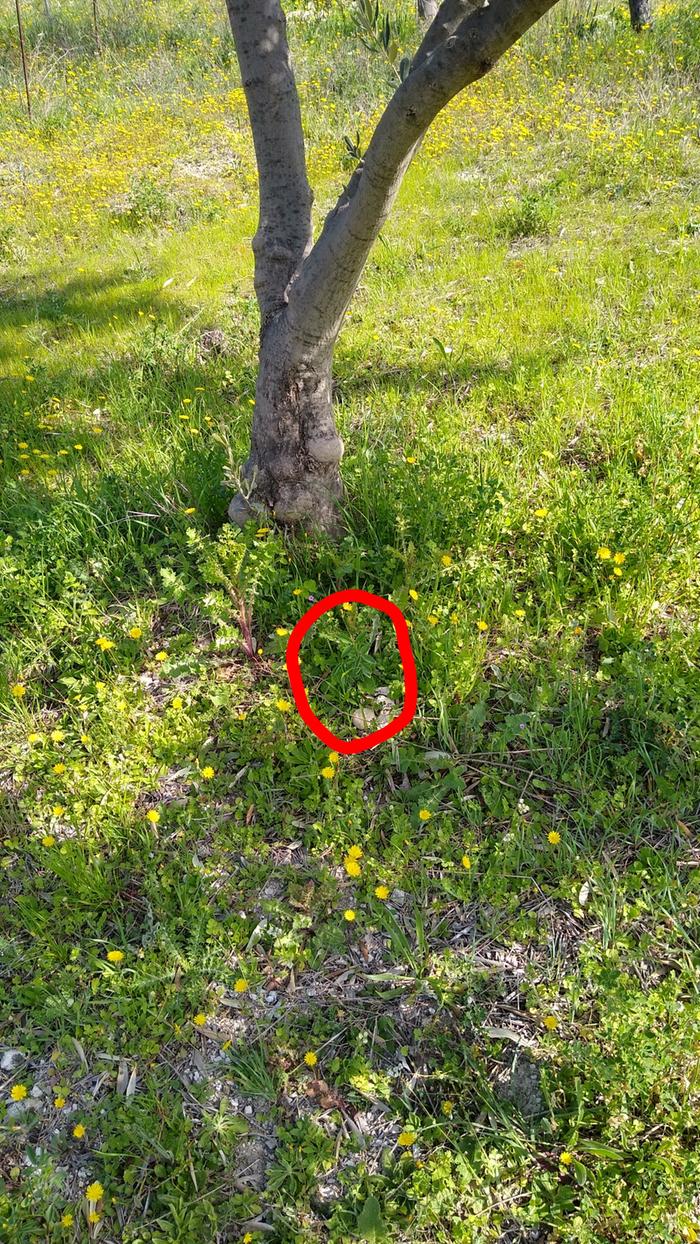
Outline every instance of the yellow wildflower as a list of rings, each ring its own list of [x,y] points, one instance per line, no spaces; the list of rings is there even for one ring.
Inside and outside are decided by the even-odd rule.
[[[114,963],[119,963],[123,961],[124,957],[124,952],[118,949],[113,949],[108,951],[106,957],[109,962]]]
[[[417,1137],[416,1133],[412,1131],[402,1131],[397,1138],[397,1144],[402,1147],[409,1147],[415,1144]]]
[[[76,1139],[81,1139],[85,1136],[86,1130],[82,1123],[79,1123],[74,1126],[72,1133]]]
[[[561,841],[561,835],[556,831],[551,831],[547,834],[548,842],[552,845],[558,845]]]
[[[139,626],[134,626],[130,628],[128,634],[132,639],[137,640],[142,637],[143,631]]]
[[[278,699],[276,702],[276,706],[278,710],[282,713],[287,713],[291,711],[292,705],[288,700],[284,699]]]
[[[335,769],[330,765],[324,767],[321,771],[321,775],[328,780],[332,779],[335,775]]]
[[[146,819],[151,823],[155,825],[160,821],[161,817],[160,812],[154,809],[150,809],[146,814]]]
[[[605,546],[602,546],[597,549],[597,555],[600,560],[608,560],[612,557],[612,553],[609,547]]]
[[[388,899],[390,892],[389,888],[385,884],[380,884],[375,887],[374,893],[377,898],[382,901]]]
[[[356,912],[352,909],[346,909],[343,914],[344,918],[347,922],[351,922],[355,921],[356,917]]]
[[[11,686],[11,693],[15,699],[19,699],[23,698],[26,694],[26,687],[22,684],[18,683]]]
[[[104,1195],[104,1189],[99,1181],[92,1182],[86,1190],[86,1195],[88,1200],[96,1202],[102,1199]]]
[[[553,1031],[557,1029],[559,1022],[557,1017],[553,1015],[546,1015],[543,1020],[545,1028],[549,1031]]]
[[[14,1084],[10,1092],[11,1101],[18,1102],[24,1100],[27,1096],[28,1091],[26,1085],[22,1084]]]
[[[211,780],[215,775],[215,771],[213,767],[208,765],[201,769],[201,775],[203,779],[207,780]]]
[[[247,991],[249,987],[249,981],[245,978],[238,978],[234,983],[234,991],[237,993],[242,993]]]
[[[426,808],[419,809],[418,817],[421,822],[426,822],[430,820],[433,814]]]
[[[308,1067],[312,1068],[316,1066],[318,1061],[317,1054],[313,1051],[307,1051],[304,1056],[304,1062]]]
[[[346,873],[350,877],[356,878],[361,876],[361,867],[357,860],[354,859],[349,856],[346,856],[343,862]]]

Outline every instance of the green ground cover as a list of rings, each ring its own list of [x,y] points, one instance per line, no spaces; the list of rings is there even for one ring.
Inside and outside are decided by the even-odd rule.
[[[102,55],[95,55],[89,4],[24,5],[35,115],[24,116],[12,3],[0,4],[0,718],[0,1239],[19,1244],[96,1239],[134,1244],[207,1241],[632,1242],[700,1239],[699,771],[700,403],[699,12],[697,1],[659,8],[653,30],[634,37],[622,10],[562,9],[444,115],[422,148],[369,265],[338,347],[335,398],[346,448],[347,534],[336,544],[226,528],[224,516],[249,433],[257,328],[249,242],[256,223],[255,176],[242,94],[222,4],[102,5]],[[421,693],[415,722],[398,740],[355,758],[331,757],[294,712],[283,662],[287,634],[313,597],[354,585],[393,598],[409,619]],[[391,86],[391,71],[359,43],[347,11],[334,7],[290,16],[319,222],[353,167],[345,136],[362,147]],[[401,699],[391,633],[362,607],[329,615],[304,645],[304,666],[316,707],[342,729],[380,686]],[[397,23],[405,47],[415,38],[408,10]]]

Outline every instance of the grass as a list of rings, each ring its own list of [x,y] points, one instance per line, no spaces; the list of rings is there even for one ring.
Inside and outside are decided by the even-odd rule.
[[[0,924],[0,1237],[14,1244],[97,1239],[135,1244],[200,1241],[625,1242],[697,1241],[700,826],[698,622],[700,515],[697,146],[700,13],[696,4],[659,8],[653,31],[633,37],[622,10],[562,9],[442,117],[417,156],[352,308],[336,354],[336,404],[346,452],[348,534],[337,545],[227,529],[223,516],[249,434],[257,327],[249,241],[256,222],[254,166],[235,61],[219,5],[101,6],[103,55],[95,55],[89,5],[53,2],[50,26],[41,3],[24,6],[35,120],[23,116],[12,4],[0,6],[0,251],[2,258],[0,541],[2,911]],[[415,722],[398,740],[355,758],[331,758],[293,712],[284,665],[286,634],[314,597],[352,585],[392,597],[409,619],[421,693]],[[363,146],[392,75],[356,38],[348,13],[332,5],[315,18],[290,16],[319,221],[350,171],[347,138]],[[304,670],[316,709],[341,730],[380,686],[401,699],[390,629],[362,608],[326,616],[303,645]],[[411,14],[401,12],[397,39],[410,47]],[[226,334],[222,353],[205,332],[215,326]]]

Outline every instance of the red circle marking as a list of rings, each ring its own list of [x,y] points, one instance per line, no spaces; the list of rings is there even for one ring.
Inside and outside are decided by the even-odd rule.
[[[286,647],[286,663],[291,688],[300,716],[315,735],[331,749],[344,754],[358,754],[391,738],[409,725],[415,715],[417,704],[417,675],[407,623],[400,609],[393,603],[379,596],[361,589],[347,589],[330,594],[317,602],[305,613],[292,630]],[[340,739],[319,719],[310,706],[301,671],[299,657],[301,642],[314,623],[324,614],[336,606],[347,602],[364,604],[386,614],[393,624],[404,677],[404,704],[402,710],[391,722],[368,735],[348,740]]]

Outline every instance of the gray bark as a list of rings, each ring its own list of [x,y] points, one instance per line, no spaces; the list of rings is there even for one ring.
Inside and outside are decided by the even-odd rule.
[[[438,0],[417,0],[417,14],[419,23],[424,26],[429,25],[434,19],[437,14],[439,6]]]
[[[482,7],[477,0],[445,0],[424,37],[408,73],[386,107],[365,154],[326,220],[315,245],[312,240],[311,205],[299,108],[280,0],[227,0],[253,132],[260,186],[260,222],[254,241],[256,290],[261,314],[260,360],[250,455],[244,467],[242,489],[228,510],[232,521],[241,522],[257,511],[291,525],[333,527],[342,490],[338,471],[343,447],[335,429],[331,401],[331,369],[334,343],[370,251],[390,211],[407,168],[434,118],[459,91],[484,75],[520,36],[555,4],[556,0],[491,0]]]
[[[630,18],[632,27],[636,32],[640,32],[644,27],[651,25],[652,17],[651,0],[629,0],[629,4]]]

